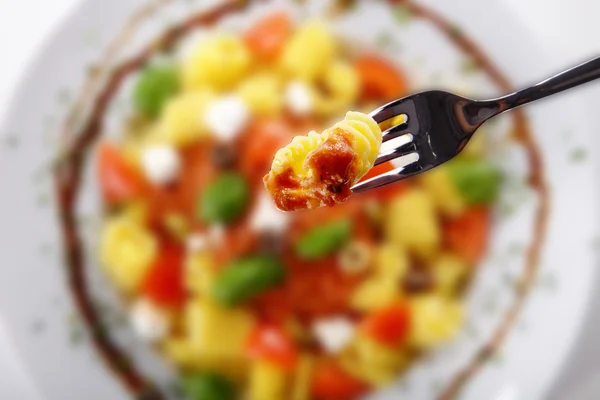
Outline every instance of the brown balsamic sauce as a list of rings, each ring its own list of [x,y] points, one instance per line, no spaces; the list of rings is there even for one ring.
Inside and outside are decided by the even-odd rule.
[[[113,342],[101,321],[88,287],[84,269],[84,251],[76,220],[75,207],[80,188],[83,164],[92,145],[102,132],[102,120],[109,105],[127,77],[142,67],[157,52],[168,49],[194,28],[213,24],[228,14],[243,10],[251,1],[232,1],[191,17],[166,31],[136,56],[130,59],[108,73],[106,81],[102,80],[101,71],[94,70],[65,124],[63,135],[68,142],[54,171],[54,177],[68,279],[68,284],[77,308],[90,332],[93,344],[104,361],[136,399],[162,400],[166,398],[153,383],[141,374],[125,351]],[[539,205],[536,212],[534,234],[526,255],[526,262],[515,299],[506,311],[501,322],[487,343],[480,348],[470,362],[460,370],[438,396],[438,400],[450,400],[455,398],[468,382],[497,351],[503,343],[514,324],[532,288],[538,272],[539,257],[545,236],[550,203],[541,154],[537,147],[523,111],[517,110],[513,114],[515,118],[515,138],[526,148],[531,169],[530,184],[539,196]],[[447,35],[452,42],[472,58],[489,77],[504,91],[511,92],[511,84],[472,40],[465,36],[452,24],[430,10],[412,1],[388,0],[389,4],[403,4],[414,15],[430,22]],[[140,11],[119,37],[123,41],[143,19],[160,7],[156,6]],[[86,107],[88,102],[91,110],[81,129],[75,129],[74,116],[80,115]],[[112,54],[122,43],[116,40],[106,54]],[[95,86],[100,89],[93,100],[89,94]],[[341,1],[340,6],[352,3]]]

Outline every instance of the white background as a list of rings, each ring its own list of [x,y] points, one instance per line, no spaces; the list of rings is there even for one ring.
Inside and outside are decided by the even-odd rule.
[[[0,86],[0,122],[12,95],[32,58],[54,28],[61,23],[79,0],[0,0]],[[552,45],[556,52],[563,54],[564,64],[559,63],[548,67],[557,71],[561,68],[600,54],[600,25],[597,20],[600,15],[600,2],[593,0],[504,0],[531,29],[536,38],[546,46]],[[600,313],[590,317],[585,330],[581,336],[578,347],[571,356],[564,374],[549,399],[592,400],[600,397]],[[0,315],[0,399],[25,400],[38,398],[22,367],[6,333]],[[597,101],[600,107],[600,92],[593,89],[581,95],[590,96],[590,101]],[[522,400],[510,398],[505,400]],[[595,300],[600,301],[598,294]]]

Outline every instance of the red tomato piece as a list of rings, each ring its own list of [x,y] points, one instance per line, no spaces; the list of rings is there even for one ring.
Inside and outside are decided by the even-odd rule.
[[[389,306],[373,312],[366,317],[361,324],[361,328],[368,336],[385,345],[396,346],[402,343],[408,336],[410,325],[410,310],[406,304],[401,303]]]
[[[444,231],[449,247],[465,259],[474,265],[480,261],[486,252],[488,243],[491,221],[491,216],[489,210],[485,207],[478,207],[469,209],[463,214],[457,218],[447,221],[444,227]]]
[[[293,29],[293,22],[290,16],[284,12],[276,12],[260,20],[244,34],[244,40],[249,49],[259,58],[265,60],[272,60],[278,56],[282,50],[286,41]]]
[[[368,384],[354,377],[345,371],[333,361],[325,360],[316,365],[313,376],[312,387],[312,394],[315,399],[322,400],[352,400],[357,398],[366,393],[369,389]]]
[[[141,291],[147,298],[159,306],[174,308],[180,308],[185,302],[187,295],[184,285],[184,268],[183,264],[184,256],[184,252],[181,247],[173,245],[167,245],[161,251],[157,259],[148,272],[142,284]]]
[[[356,68],[362,85],[361,96],[362,100],[371,100],[376,101],[397,99],[407,94],[408,86],[407,79],[404,74],[399,68],[388,61],[378,56],[371,55],[367,55],[358,59],[356,63]]]
[[[290,123],[282,119],[260,119],[253,122],[248,131],[243,144],[244,151],[241,155],[241,162],[243,170],[252,174],[259,174],[260,178],[269,171],[272,162],[276,152],[290,141],[293,135],[294,130]]]
[[[103,197],[107,203],[112,204],[119,203],[139,197],[144,194],[146,184],[144,179],[140,172],[128,163],[118,148],[114,145],[108,142],[102,142],[99,147],[97,171]]]
[[[291,337],[278,325],[265,324],[257,327],[251,334],[247,343],[246,352],[249,357],[256,359],[267,361],[287,369],[291,369],[295,366],[298,354],[296,345]]]
[[[387,200],[404,192],[408,187],[407,181],[400,181],[376,189],[374,190],[365,192],[360,195],[367,196],[371,196],[381,200]],[[361,182],[392,171],[396,168],[392,162],[386,162],[371,169],[360,181]]]

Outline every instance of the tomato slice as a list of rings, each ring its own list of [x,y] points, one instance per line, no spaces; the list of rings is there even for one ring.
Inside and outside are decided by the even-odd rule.
[[[187,295],[184,285],[184,268],[183,264],[184,252],[182,247],[174,245],[166,245],[161,251],[157,259],[148,272],[142,284],[141,291],[146,297],[157,305],[170,308],[180,308],[184,305]]]
[[[296,346],[293,340],[279,325],[271,324],[265,324],[257,327],[251,334],[247,343],[246,350],[247,355],[252,358],[270,362],[287,369],[293,369],[297,361],[298,353]]]
[[[103,197],[107,203],[112,204],[119,203],[139,197],[144,194],[146,183],[141,173],[135,168],[128,163],[118,148],[114,145],[108,142],[102,142],[99,148],[97,169],[98,177]]]
[[[476,207],[469,209],[459,217],[448,221],[444,227],[444,231],[449,247],[462,257],[474,265],[482,259],[487,249],[491,222],[490,210],[486,207]]]
[[[377,341],[385,345],[396,346],[405,341],[409,334],[411,316],[409,307],[404,303],[396,304],[374,311],[365,318],[361,324],[361,328],[365,334]]]
[[[260,178],[268,172],[271,166],[274,157],[277,151],[288,143],[292,138],[294,130],[290,123],[283,119],[258,119],[251,124],[241,148],[246,149],[241,156],[241,165],[244,171],[251,174],[260,175]]]
[[[399,68],[388,61],[380,57],[372,55],[365,55],[358,59],[356,63],[356,69],[359,75],[362,87],[361,98],[366,101],[372,100],[376,101],[397,99],[407,94],[408,86],[407,79],[404,74]]]
[[[318,400],[353,400],[364,394],[369,390],[369,386],[364,382],[354,377],[345,371],[333,361],[328,360],[324,360],[316,364],[311,388],[313,397]]]
[[[388,200],[403,193],[409,186],[406,181],[400,181],[373,190],[362,193],[361,196],[370,196],[382,200]],[[374,167],[359,181],[362,182],[367,180],[392,171],[396,168],[392,162],[390,161]]]
[[[263,60],[272,60],[278,56],[284,47],[286,40],[290,35],[293,29],[293,22],[290,16],[284,12],[276,12],[260,20],[244,34],[244,40],[249,49],[259,58]]]

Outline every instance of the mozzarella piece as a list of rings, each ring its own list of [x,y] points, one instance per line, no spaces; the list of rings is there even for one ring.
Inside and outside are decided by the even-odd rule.
[[[305,116],[309,114],[313,111],[313,97],[310,88],[304,83],[300,81],[293,81],[286,88],[284,96],[286,107],[293,113],[298,116]]]
[[[198,233],[194,233],[189,235],[186,239],[186,248],[189,253],[199,253],[204,251],[208,249],[211,243],[210,238],[207,234]]]
[[[181,169],[181,159],[179,154],[174,147],[166,145],[162,145],[158,146],[154,146],[144,149],[142,155],[142,163],[144,174],[151,183],[158,185],[164,185],[170,183],[177,178]]]
[[[130,312],[130,321],[134,330],[139,337],[149,342],[155,342],[165,337],[169,331],[170,325],[167,316],[147,299],[138,299],[133,305]]]
[[[323,348],[329,353],[337,353],[343,349],[351,340],[355,334],[356,328],[355,324],[349,319],[345,317],[333,317],[330,318],[318,320],[313,324],[312,329],[313,333]]]
[[[255,208],[250,218],[250,226],[253,230],[258,231],[269,230],[279,232],[283,231],[288,225],[290,221],[290,214],[277,209],[270,197],[265,195],[261,195]]]
[[[236,95],[231,95],[220,98],[209,105],[204,115],[206,125],[209,129],[216,137],[225,141],[232,140],[240,134],[246,126],[250,118],[250,112],[247,106],[241,97]]]
[[[222,244],[225,238],[226,229],[224,225],[222,224],[214,224],[216,225],[211,225],[208,230],[208,235],[210,243],[214,245],[218,246]]]

